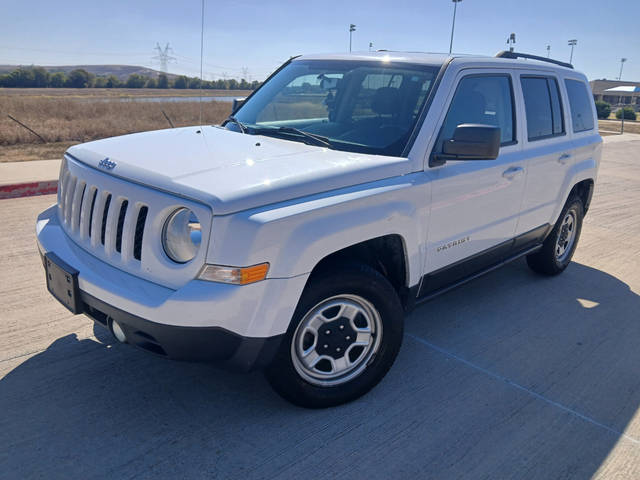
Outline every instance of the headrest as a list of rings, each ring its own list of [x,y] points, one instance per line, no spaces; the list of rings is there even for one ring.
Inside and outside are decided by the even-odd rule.
[[[400,109],[400,96],[398,88],[388,87],[383,87],[376,90],[373,98],[371,107],[374,112],[378,114],[396,114]]]

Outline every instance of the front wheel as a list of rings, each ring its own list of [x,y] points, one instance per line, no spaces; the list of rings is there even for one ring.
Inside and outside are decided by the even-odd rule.
[[[359,397],[367,392],[381,380],[394,362],[402,341],[403,329],[403,310],[396,291],[384,276],[365,265],[353,265],[315,275],[303,293],[289,329],[273,362],[266,370],[266,377],[276,392],[293,403],[304,407],[321,408],[342,404]]]

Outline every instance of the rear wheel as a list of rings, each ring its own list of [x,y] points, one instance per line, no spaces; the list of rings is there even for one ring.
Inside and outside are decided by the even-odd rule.
[[[384,276],[365,265],[352,265],[333,271],[314,275],[303,293],[289,329],[274,361],[265,372],[270,384],[281,396],[295,404],[306,407],[319,408],[341,404],[359,397],[375,386],[391,367],[401,345],[403,330],[403,310],[396,291]]]
[[[542,249],[531,255],[527,256],[527,262],[530,268],[539,273],[547,275],[556,275],[562,272],[567,267],[571,260],[577,246],[581,230],[584,213],[584,208],[580,197],[571,197],[565,205],[555,226],[543,244]]]

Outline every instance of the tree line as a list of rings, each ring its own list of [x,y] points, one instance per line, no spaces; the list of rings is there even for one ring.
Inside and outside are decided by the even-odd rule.
[[[196,89],[249,90],[256,89],[261,83],[257,81],[248,82],[244,79],[239,80],[233,79],[205,80],[201,81],[198,77],[178,76],[171,80],[166,74],[160,73],[157,78],[134,74],[129,75],[127,79],[122,81],[116,75],[101,76],[90,73],[83,69],[75,69],[66,74],[62,72],[49,72],[42,67],[20,67],[8,73],[0,75],[0,87],[13,88],[125,88]]]

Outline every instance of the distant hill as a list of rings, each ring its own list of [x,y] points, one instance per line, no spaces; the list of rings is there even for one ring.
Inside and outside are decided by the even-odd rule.
[[[97,76],[104,76],[115,75],[119,80],[124,81],[133,73],[148,77],[156,78],[162,72],[152,69],[138,66],[120,65],[71,65],[69,66],[42,66],[49,72],[63,72],[67,74],[71,71],[77,69],[83,69]],[[0,74],[7,73],[16,69],[20,65],[0,65]],[[171,79],[178,76],[170,73],[166,75]],[[22,65],[22,67],[27,67],[33,65]]]

